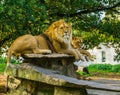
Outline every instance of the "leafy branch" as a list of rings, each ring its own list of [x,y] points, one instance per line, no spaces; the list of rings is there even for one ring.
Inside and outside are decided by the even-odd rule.
[[[82,14],[87,14],[93,12],[103,11],[108,10],[113,10],[115,8],[120,6],[120,2],[117,2],[117,3],[111,6],[102,6],[92,7],[88,9],[79,10],[78,12],[69,14],[68,16],[71,17],[80,16]],[[59,13],[59,12],[55,15],[62,17],[66,16],[66,14],[64,13]],[[50,14],[51,16],[55,14]]]

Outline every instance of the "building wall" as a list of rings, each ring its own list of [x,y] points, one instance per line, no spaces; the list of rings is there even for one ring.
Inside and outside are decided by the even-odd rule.
[[[102,44],[99,45],[100,48],[99,49],[96,47],[90,50],[88,50],[91,54],[92,55],[95,57],[94,61],[83,61],[85,62],[81,61],[75,62],[73,63],[79,67],[80,66],[89,66],[91,64],[100,64],[98,63],[102,64],[106,63],[114,65],[115,64],[119,64],[120,62],[114,61],[114,56],[116,55],[115,50],[113,47],[108,47]],[[102,52],[106,53],[102,55]]]
[[[116,64],[119,62],[115,61],[114,60],[114,56],[116,55],[115,50],[113,47],[108,47],[102,44],[101,43],[99,47],[102,47],[98,49],[96,46],[94,49],[90,50],[88,50],[91,54],[95,56],[94,62],[92,63],[105,63]]]

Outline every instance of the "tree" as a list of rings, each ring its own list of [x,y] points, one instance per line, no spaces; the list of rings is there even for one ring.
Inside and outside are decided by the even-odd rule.
[[[0,37],[1,35],[0,42],[1,40],[0,46],[2,46],[5,42],[14,40],[16,38],[19,36],[26,34],[30,34],[28,33],[34,34],[38,34],[44,31],[45,27],[46,27],[44,23],[45,23],[45,21],[48,17],[46,11],[46,7],[43,5],[42,4],[39,0],[29,0],[31,1],[27,0],[3,0],[2,2],[1,0],[0,8],[1,12],[0,13]]]
[[[114,14],[118,15],[119,12],[120,2],[119,0],[85,0],[62,0],[64,1],[56,0],[1,0],[0,3],[0,46],[6,45],[6,43],[11,42],[16,38],[21,35],[27,34],[29,33],[35,35],[42,33],[52,22],[62,18],[66,19],[66,21],[71,22],[72,22],[73,26],[73,31],[77,33],[73,33],[78,36],[82,36],[85,44],[87,49],[88,48],[92,48],[97,45],[101,42],[105,42],[110,41],[114,43],[119,41],[119,37],[120,36],[115,33],[120,33],[119,28],[120,21],[116,19],[117,17],[114,17],[113,13]],[[109,17],[105,17],[104,22],[101,18],[102,13],[106,13],[108,16],[108,14],[115,18],[115,20],[116,21],[109,20],[108,21]],[[117,28],[118,28],[116,31],[113,30]],[[111,26],[110,29],[107,27]]]

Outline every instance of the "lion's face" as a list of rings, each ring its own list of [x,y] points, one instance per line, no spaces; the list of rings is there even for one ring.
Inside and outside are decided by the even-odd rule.
[[[57,28],[57,30],[56,35],[63,39],[65,41],[70,41],[72,33],[71,29],[71,25],[68,24],[64,22],[65,23],[60,23],[60,24]]]
[[[72,29],[71,25],[67,23],[63,20],[59,20],[58,22],[54,23],[55,33],[56,37],[59,39],[60,39],[66,43],[67,41],[67,43],[71,40],[72,34]]]
[[[59,20],[59,21],[54,22],[48,29],[45,33],[52,37],[52,39],[54,39],[60,42],[63,42],[70,41],[70,40],[72,36],[72,29],[71,25],[67,23],[63,20]]]
[[[82,38],[80,37],[72,37],[72,44],[73,48],[78,49],[76,48],[81,48],[82,44]]]

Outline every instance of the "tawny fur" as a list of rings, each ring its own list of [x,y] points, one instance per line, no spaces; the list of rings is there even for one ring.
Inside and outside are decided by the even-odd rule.
[[[57,53],[62,53],[74,55],[77,60],[81,59],[81,55],[79,51],[75,49],[73,49],[71,45],[72,35],[72,29],[71,25],[67,23],[62,19],[63,20],[59,20],[50,25],[50,27],[43,33],[46,34],[48,36],[51,42]],[[9,65],[11,60],[11,56],[13,55],[17,56],[21,56],[22,54],[31,53],[51,53],[51,49],[49,47],[47,42],[45,38],[40,35],[36,36],[35,36],[28,34],[29,35],[25,35],[17,38],[10,47],[8,53],[7,61],[7,65]]]
[[[76,60],[78,60],[82,59],[82,57],[79,51],[75,49],[73,49],[71,45],[72,35],[72,26],[64,21],[65,20],[60,20],[58,21],[53,23],[45,32],[45,34],[49,36],[55,49],[57,52],[58,53],[62,53],[74,55]]]
[[[46,47],[39,46],[35,36],[33,36],[29,34],[25,35],[24,35],[20,37],[19,37],[13,42],[8,51],[7,60],[7,64],[8,66],[11,62],[11,56],[13,55],[18,57],[22,55],[23,54],[28,54],[33,53],[37,54],[42,53],[51,53],[51,50],[50,50]],[[41,42],[44,42],[44,39],[40,39]]]
[[[93,56],[86,50],[82,49],[82,38],[80,37],[72,37],[72,42],[71,40],[72,44],[71,42],[73,48],[78,49],[80,53],[87,56],[89,60],[90,59],[92,62],[93,60]]]

